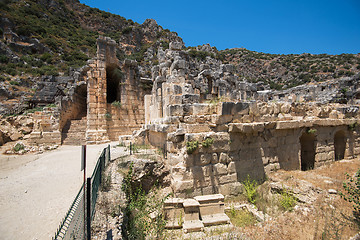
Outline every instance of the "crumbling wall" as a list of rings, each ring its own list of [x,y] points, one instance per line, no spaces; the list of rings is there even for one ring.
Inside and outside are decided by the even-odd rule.
[[[60,110],[61,108],[59,123],[59,127],[61,131],[69,120],[70,121],[74,119],[80,119],[87,116],[87,88],[86,83],[85,81],[81,81],[75,85],[74,89],[72,89],[73,92],[70,98],[65,99],[60,102]]]
[[[227,195],[235,193],[240,183],[249,177],[258,181],[264,180],[266,173],[280,169],[289,170],[301,170],[301,149],[300,138],[303,133],[314,132],[315,140],[315,153],[314,164],[315,168],[335,160],[334,135],[339,130],[346,132],[346,146],[345,157],[356,157],[360,153],[359,130],[351,131],[347,127],[357,121],[352,119],[346,120],[295,121],[266,122],[248,123],[229,123],[226,131],[209,131],[201,132],[208,123],[201,123],[201,118],[193,116],[199,128],[191,127],[184,131],[172,126],[174,131],[167,134],[162,133],[162,137],[167,135],[166,143],[167,157],[167,162],[171,167],[173,189],[178,196],[193,196],[207,194],[221,193]],[[179,123],[182,129],[188,125]],[[153,131],[149,131],[150,140]],[[152,136],[158,140],[158,135]],[[156,144],[161,146],[161,142]]]
[[[61,145],[61,133],[59,130],[59,122],[58,109],[56,108],[44,107],[43,111],[39,111],[35,112],[33,116],[34,122],[33,130],[30,135],[29,140],[30,143],[38,145],[39,144],[54,144]]]
[[[152,86],[152,80],[140,78],[140,76],[137,62],[132,60],[126,60],[119,62],[116,53],[117,46],[116,42],[107,37],[100,37],[97,40],[97,56],[87,62],[87,65],[78,70],[73,72],[67,77],[56,77],[59,78],[55,85],[63,90],[66,96],[61,96],[56,100],[59,107],[59,114],[54,115],[50,118],[56,118],[56,124],[48,131],[39,127],[34,126],[33,143],[37,145],[39,141],[34,139],[44,139],[40,141],[46,141],[42,135],[56,135],[50,132],[63,132],[63,137],[68,138],[67,132],[73,125],[72,132],[76,132],[78,122],[72,125],[70,121],[81,120],[86,121],[86,132],[85,139],[77,139],[81,142],[86,142],[92,144],[107,142],[111,140],[118,140],[120,135],[130,134],[135,130],[139,129],[145,122],[144,96],[149,93]],[[37,120],[39,125],[43,126],[47,125],[50,120],[43,114]],[[79,135],[78,138],[85,138]]]
[[[88,103],[87,124],[86,139],[88,143],[99,143],[109,141],[109,138],[107,133],[106,110],[107,112],[107,100],[106,96],[107,92],[106,77],[106,64],[112,64],[117,65],[116,54],[116,42],[108,38],[99,37],[97,41],[97,58],[88,61],[89,70],[87,73],[87,95]]]
[[[230,64],[222,64],[221,61],[208,57],[201,61],[190,57],[187,51],[183,50],[183,43],[177,42],[172,42],[167,50],[164,51],[159,47],[158,54],[159,65],[153,68],[152,74],[154,83],[151,96],[145,99],[145,105],[150,107],[145,109],[147,118],[147,123],[178,114],[185,113],[192,110],[192,105],[212,102],[213,104],[222,100],[236,101],[240,100],[253,99],[257,97],[256,87],[252,84],[240,81],[239,77],[234,74],[234,66]]]

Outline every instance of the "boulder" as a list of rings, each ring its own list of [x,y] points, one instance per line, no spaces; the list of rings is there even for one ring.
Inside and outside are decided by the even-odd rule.
[[[15,141],[21,138],[22,136],[22,134],[18,132],[14,132],[14,133],[10,135],[10,139],[13,141]]]
[[[175,60],[172,64],[170,68],[170,72],[172,72],[175,68],[176,70],[179,69],[184,69],[188,66],[187,65],[185,60]]]
[[[162,163],[145,159],[143,160],[136,161],[133,167],[133,189],[135,189],[140,186],[141,186],[144,191],[148,192],[155,184],[159,184],[160,186],[165,187],[170,186],[169,169]]]
[[[185,45],[181,42],[170,42],[169,46],[170,50],[182,50],[184,46]]]
[[[232,73],[236,70],[235,69],[234,65],[230,64],[222,64],[220,67],[223,72],[227,72]]]

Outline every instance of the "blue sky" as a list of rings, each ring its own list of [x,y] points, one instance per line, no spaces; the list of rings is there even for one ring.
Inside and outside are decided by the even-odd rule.
[[[360,53],[360,0],[272,0],[204,1],[192,1],[188,0],[178,1],[152,1],[134,0],[130,1],[98,0],[80,0],[81,3],[120,15],[139,23],[143,23],[145,19],[150,18],[155,19],[160,26],[176,32],[181,36],[187,46],[195,46],[207,43],[220,49],[243,47],[254,51],[279,54],[302,53],[306,52],[316,54],[325,53],[330,54],[353,53]]]

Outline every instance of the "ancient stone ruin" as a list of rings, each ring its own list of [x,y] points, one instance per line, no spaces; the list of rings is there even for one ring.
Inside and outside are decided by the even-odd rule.
[[[160,64],[156,70],[152,94],[145,96],[145,130],[148,142],[153,145],[166,148],[167,153],[167,162],[171,168],[172,186],[178,197],[194,196],[219,193],[226,195],[238,194],[240,182],[249,177],[260,181],[264,179],[266,173],[277,169],[294,170],[298,169],[307,170],[335,160],[357,156],[360,152],[358,141],[359,137],[356,127],[358,123],[358,106],[332,104],[321,104],[315,101],[300,101],[301,92],[280,96],[278,92],[271,96],[272,100],[262,101],[259,93],[248,83],[238,81],[237,77],[232,74],[233,65],[225,65],[214,62],[213,65],[201,65],[199,73],[195,77],[189,73],[189,65],[180,46],[173,45],[159,60]]]
[[[348,104],[336,103],[330,100],[336,98],[341,99],[341,87],[345,84],[353,92],[358,93],[358,76],[309,87],[303,86],[284,91],[258,91],[256,85],[242,81],[234,72],[234,66],[208,56],[202,63],[191,58],[181,42],[172,42],[167,50],[159,49],[157,54],[158,64],[151,69],[152,79],[140,78],[136,61],[130,60],[119,61],[116,56],[116,42],[108,38],[100,37],[97,42],[97,57],[89,61],[87,65],[64,82],[73,84],[66,96],[59,94],[55,96],[58,107],[35,114],[36,121],[30,140],[35,143],[49,142],[59,144],[92,144],[118,140],[119,136],[134,134],[131,141],[161,148],[167,153],[165,163],[170,169],[171,185],[176,197],[190,197],[213,194],[236,195],[240,190],[240,182],[248,177],[259,181],[263,180],[268,172],[280,169],[289,170],[308,170],[330,162],[350,157],[357,157],[360,153],[359,120],[357,100],[359,94],[354,94]]]
[[[230,218],[225,214],[224,209],[224,196],[221,194],[213,194],[211,195],[207,195],[199,196],[192,198],[185,199],[177,198],[172,198],[168,199],[164,202],[164,206],[165,218],[167,221],[166,228],[170,229],[183,228],[185,232],[200,231],[205,227],[209,226],[222,224],[226,224],[230,223]]]
[[[136,61],[128,60],[120,63],[116,56],[115,41],[108,38],[100,37],[97,42],[97,57],[88,61],[88,65],[64,80],[64,84],[72,84],[70,97],[64,97],[60,95],[57,99],[60,110],[37,112],[35,127],[30,138],[33,143],[80,144],[92,144],[101,143],[118,140],[120,135],[129,134],[138,129],[145,123],[143,96],[150,91],[146,87],[149,83],[149,79],[139,79],[137,72]],[[59,116],[54,119],[54,113]]]

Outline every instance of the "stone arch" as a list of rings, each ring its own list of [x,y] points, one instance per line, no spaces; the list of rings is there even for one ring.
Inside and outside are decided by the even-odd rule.
[[[123,77],[123,74],[121,70],[118,66],[114,65],[111,65],[106,67],[106,73],[107,93],[106,97],[107,103],[111,103],[115,101],[120,101],[121,103],[121,81]]]
[[[337,131],[334,136],[334,146],[335,160],[339,160],[344,159],[346,147],[346,136],[344,131],[342,130],[338,131]]]
[[[314,133],[310,133],[306,132],[304,132],[300,138],[301,152],[301,170],[304,171],[308,170],[313,169],[315,164],[316,142],[316,137]]]

